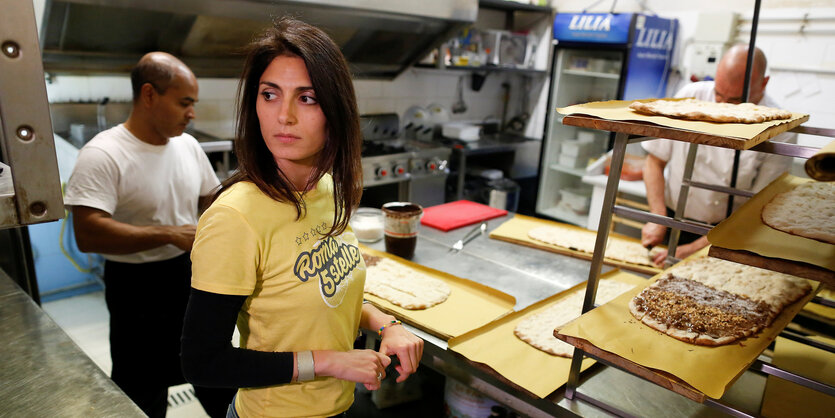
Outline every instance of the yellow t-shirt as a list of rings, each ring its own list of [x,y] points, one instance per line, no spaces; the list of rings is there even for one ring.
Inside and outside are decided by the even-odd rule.
[[[356,238],[350,229],[336,237],[324,239],[322,234],[330,229],[334,213],[332,177],[325,175],[316,188],[304,194],[307,214],[297,222],[295,206],[274,201],[249,182],[238,182],[223,193],[200,218],[191,257],[193,262],[192,288],[220,294],[249,296],[238,315],[237,325],[241,335],[240,348],[269,352],[295,352],[307,350],[351,350],[357,333],[361,314],[365,269]],[[236,407],[241,417],[331,416],[347,410],[353,402],[354,383],[329,377],[318,377],[312,381],[238,390]]]

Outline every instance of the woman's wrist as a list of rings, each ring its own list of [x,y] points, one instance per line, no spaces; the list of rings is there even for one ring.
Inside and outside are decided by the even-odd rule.
[[[307,351],[296,352],[297,366],[297,381],[301,382],[310,381],[316,377],[315,368],[315,360],[312,351]]]
[[[402,322],[396,319],[392,319],[387,323],[384,324],[380,327],[377,330],[378,335],[382,337],[384,332],[392,327],[397,326],[402,326]]]
[[[328,367],[331,351],[325,350],[316,350],[312,352],[314,360],[314,372],[316,376],[334,376],[329,371]]]

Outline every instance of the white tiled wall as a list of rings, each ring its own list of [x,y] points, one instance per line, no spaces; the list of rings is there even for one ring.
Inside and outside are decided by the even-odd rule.
[[[505,81],[511,84],[511,95],[508,107],[508,117],[514,116],[521,110],[521,77],[505,73],[489,73],[480,91],[476,92],[470,88],[470,73],[451,70],[439,70],[409,69],[393,80],[356,80],[355,85],[360,113],[398,113],[401,117],[410,106],[416,105],[426,107],[434,103],[440,104],[448,110],[457,99],[456,89],[459,77],[465,77],[464,100],[467,105],[466,113],[451,114],[451,120],[481,120],[492,117],[497,119],[502,115],[503,95],[501,86]],[[97,102],[106,96],[113,102],[129,102],[131,98],[130,80],[125,76],[72,76],[56,75],[47,81],[47,94],[51,103],[74,102]],[[199,83],[199,101],[196,107],[195,127],[222,137],[231,137],[234,131],[235,97],[237,86],[237,79],[201,79]],[[545,76],[533,83],[534,91],[539,91]],[[531,94],[531,101],[537,99],[536,95]]]

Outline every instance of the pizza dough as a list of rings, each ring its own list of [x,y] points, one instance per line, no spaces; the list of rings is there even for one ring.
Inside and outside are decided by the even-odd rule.
[[[658,115],[691,120],[730,123],[759,123],[774,120],[790,119],[792,115],[789,111],[746,103],[738,104],[709,102],[695,99],[686,99],[682,100],[656,100],[645,102],[632,102],[628,108],[643,114]]]
[[[573,292],[537,314],[531,315],[519,322],[514,330],[516,336],[534,347],[550,354],[571,358],[574,347],[554,337],[554,330],[561,327],[570,321],[580,316],[582,312],[582,305],[584,300],[585,288]],[[604,304],[634,287],[633,285],[613,280],[604,279],[599,282],[596,300],[597,305]]]
[[[835,182],[817,182],[811,181],[799,185],[789,191],[777,194],[763,208],[761,216],[763,223],[775,229],[792,234],[828,243],[835,244]]]
[[[811,291],[811,285],[804,279],[780,273],[709,257],[700,257],[677,265],[667,271],[663,277],[651,285],[630,301],[629,308],[632,315],[648,326],[679,340],[698,345],[714,346],[728,344],[757,333],[771,324],[783,309]]]
[[[444,302],[450,295],[451,289],[445,282],[428,276],[407,266],[387,258],[377,257],[366,257],[367,264],[366,279],[364,291],[384,299],[394,304],[407,309],[425,309]]]
[[[593,254],[596,240],[596,232],[581,230],[573,228],[565,228],[544,226],[531,229],[528,233],[528,237],[534,240],[577,251]],[[647,249],[636,242],[627,241],[610,238],[607,242],[607,247],[605,253],[606,258],[627,262],[639,265],[654,266]]]

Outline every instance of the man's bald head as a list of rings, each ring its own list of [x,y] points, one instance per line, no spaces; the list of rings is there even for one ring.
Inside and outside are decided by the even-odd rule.
[[[131,79],[133,98],[134,103],[140,98],[142,86],[147,83],[153,86],[158,94],[164,94],[174,79],[178,75],[184,75],[192,79],[194,76],[190,69],[181,61],[172,55],[164,52],[150,52],[143,56],[131,72]]]
[[[715,84],[717,102],[740,103],[746,101],[742,95],[744,84],[748,50],[748,44],[737,44],[730,48],[723,56],[718,65]],[[758,104],[765,94],[765,87],[769,79],[765,74],[767,60],[762,50],[755,47],[750,87],[749,102]]]

